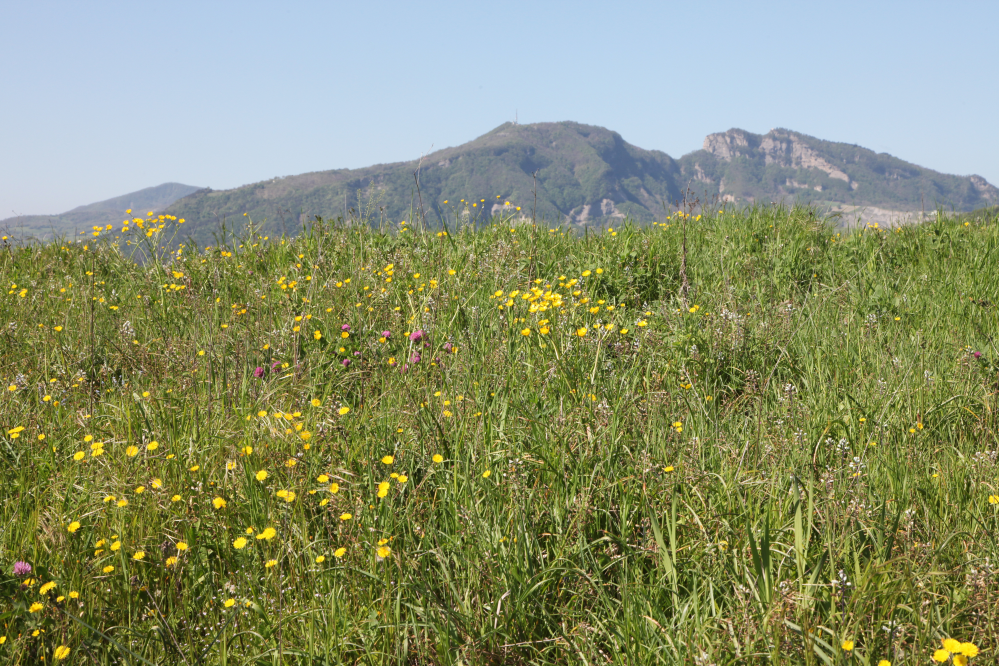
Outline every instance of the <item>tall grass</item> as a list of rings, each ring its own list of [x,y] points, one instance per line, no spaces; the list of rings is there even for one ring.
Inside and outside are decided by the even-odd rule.
[[[926,664],[947,637],[979,646],[978,664],[994,659],[999,513],[996,418],[999,233],[995,218],[835,234],[806,209],[770,207],[576,234],[499,219],[489,226],[383,232],[319,219],[295,238],[268,239],[252,231],[223,247],[170,249],[171,220],[132,220],[135,244],[113,244],[107,231],[80,241],[2,248],[0,426],[0,662],[28,664],[60,658],[79,664],[748,664]],[[683,234],[689,293],[680,299]],[[31,565],[31,574],[14,573],[15,560]]]

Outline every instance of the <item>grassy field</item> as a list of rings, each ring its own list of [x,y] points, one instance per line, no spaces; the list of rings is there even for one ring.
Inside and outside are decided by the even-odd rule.
[[[104,664],[866,664],[995,663],[999,622],[999,482],[996,395],[999,385],[999,219],[944,219],[927,225],[836,234],[807,210],[773,207],[669,219],[645,229],[627,225],[581,236],[502,220],[481,229],[380,231],[319,221],[292,240],[246,234],[226,246],[175,249],[173,219],[142,219],[77,240],[21,247],[5,239],[0,261],[6,294],[0,294],[0,663]],[[156,261],[135,261],[134,251],[156,254]],[[122,249],[114,235],[136,239]]]

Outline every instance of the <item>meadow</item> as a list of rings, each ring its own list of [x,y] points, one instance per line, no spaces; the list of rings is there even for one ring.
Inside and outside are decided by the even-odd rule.
[[[578,234],[510,217],[464,226],[460,209],[444,230],[403,223],[389,228],[317,219],[294,237],[267,238],[252,225],[208,248],[184,244],[180,219],[129,214],[125,223],[42,245],[2,240],[0,309],[0,662],[15,664],[810,664],[994,664],[999,623],[999,481],[996,398],[999,387],[999,219],[947,217],[921,225],[837,232],[808,209],[771,206],[694,215],[680,211],[651,226],[622,225]]]

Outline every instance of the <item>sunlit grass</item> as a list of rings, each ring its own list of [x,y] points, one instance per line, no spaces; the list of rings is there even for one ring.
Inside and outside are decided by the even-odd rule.
[[[506,220],[475,230],[382,232],[318,221],[296,238],[265,238],[253,232],[214,248],[178,247],[180,220],[130,217],[127,230],[96,230],[85,240],[3,248],[0,261],[6,295],[0,294],[0,500],[0,661],[175,664],[310,663],[870,664],[993,659],[999,490],[996,426],[999,237],[995,218],[835,234],[805,209],[760,208],[670,219],[646,229],[627,224],[583,235]],[[684,234],[689,293],[681,299]]]

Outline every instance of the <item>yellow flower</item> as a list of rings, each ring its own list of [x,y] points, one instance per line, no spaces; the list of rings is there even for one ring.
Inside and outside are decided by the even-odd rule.
[[[340,515],[340,519],[343,521],[347,521],[352,519],[352,514],[348,513],[345,512]]]
[[[579,337],[583,337],[587,334],[587,330],[585,327],[581,327],[576,330],[576,335]]]
[[[346,548],[342,547],[340,547],[334,551],[334,556],[339,559],[343,557],[344,556],[346,552]]]
[[[266,568],[272,568],[276,566],[277,564],[277,560],[275,559],[271,559],[266,562],[265,567]]]
[[[31,604],[29,608],[29,613],[35,613],[43,610],[44,606],[42,603],[36,602]]]
[[[71,649],[64,645],[59,645],[55,650],[53,655],[56,660],[65,660],[69,656]]]
[[[318,398],[314,398],[311,402],[312,406],[315,407],[319,407],[321,406],[321,402]]]
[[[952,659],[954,666],[967,666],[968,662],[967,657],[962,655],[958,654],[952,657]]]
[[[408,479],[408,475],[399,475],[397,478],[397,482],[401,484],[402,484],[406,483]]]
[[[225,508],[227,504],[223,498],[219,497],[215,497],[212,502],[215,509],[219,510]]]
[[[177,502],[181,500],[182,499],[180,495],[173,495],[171,498],[171,502]]]
[[[318,330],[316,330],[313,335],[314,339],[318,341],[322,338],[322,333]]]
[[[127,499],[123,498],[117,502],[117,507],[122,508],[126,507],[129,503]]]
[[[334,482],[330,484],[329,488],[329,492],[332,494],[337,494],[339,490],[339,485]]]
[[[114,571],[114,566],[110,565],[103,567],[103,573],[108,574]]]
[[[999,504],[999,495],[990,495],[988,499],[989,503],[992,504]]]
[[[265,540],[269,541],[276,536],[276,532],[275,528],[271,527],[267,527],[259,534],[255,537],[259,540]]]
[[[76,599],[79,598],[79,592],[75,591],[71,591],[68,596],[72,599]]]
[[[491,470],[485,470],[482,474],[482,478],[488,478],[491,474]]]
[[[382,463],[386,465],[391,465],[394,461],[394,457],[390,455],[385,455],[381,460]]]
[[[160,489],[162,486],[162,480],[158,478],[153,478],[150,484],[153,489]]]
[[[147,450],[150,451],[155,451],[159,446],[158,442],[154,440],[150,442],[147,446]]]
[[[531,336],[531,329],[529,328],[525,328],[520,331],[521,335],[527,337]]]
[[[140,561],[145,558],[145,552],[143,551],[136,551],[133,555],[133,560]]]
[[[238,537],[233,543],[233,547],[238,550],[239,550],[245,547],[247,543],[247,539],[243,537]]]
[[[119,541],[114,541],[110,546],[110,550],[114,552],[117,552],[121,547],[121,542]]]
[[[946,638],[942,640],[943,648],[948,651],[952,653],[959,653],[961,646],[961,642],[955,639],[951,638]]]
[[[969,642],[961,643],[958,651],[964,656],[970,658],[974,657],[978,655],[979,651],[978,647],[974,644]]]
[[[135,489],[135,492],[136,494],[140,494],[144,492],[145,488],[144,486],[139,486]]]
[[[85,458],[85,454],[83,451],[79,451],[74,454],[73,458],[75,461],[79,461]]]
[[[49,593],[52,589],[56,587],[56,583],[53,581],[49,581],[51,582],[46,583],[39,588],[39,594],[45,595]]]
[[[329,481],[329,477],[325,474],[322,474],[316,478],[319,483],[326,483]]]
[[[193,465],[195,466],[191,466],[189,469],[190,472],[195,472],[199,471],[200,467],[199,465]]]
[[[438,464],[442,463],[444,459],[443,458],[440,454],[434,454],[432,458],[433,462]]]
[[[322,555],[316,557],[315,561],[318,565],[324,562],[326,558]]]
[[[338,411],[339,415],[343,416],[350,412],[350,408],[346,406],[342,406]]]
[[[228,598],[224,603],[224,607],[226,608],[230,608],[234,606],[236,602],[233,598]]]
[[[255,476],[256,480],[263,482],[268,476],[268,474],[266,470],[261,470],[257,472]]]
[[[174,556],[173,556],[166,558],[165,565],[168,567],[174,566],[177,562],[178,558]]]
[[[261,418],[265,418],[267,416],[267,412],[263,410],[262,410],[257,413],[257,416]]]
[[[848,652],[853,650],[854,646],[854,641],[846,640],[842,642],[841,646],[843,650]]]
[[[934,661],[942,663],[946,662],[950,657],[950,652],[944,649],[939,649],[934,652],[932,657]]]
[[[81,525],[80,522],[76,521],[72,521],[68,526],[67,528],[70,533],[74,533],[79,529]]]
[[[189,547],[187,543],[182,541],[176,543],[176,549],[181,552],[187,550]]]

